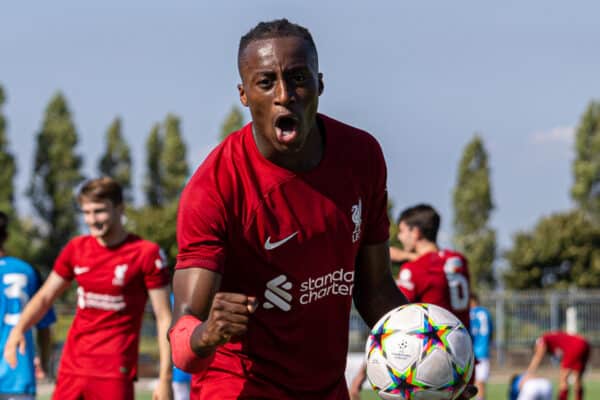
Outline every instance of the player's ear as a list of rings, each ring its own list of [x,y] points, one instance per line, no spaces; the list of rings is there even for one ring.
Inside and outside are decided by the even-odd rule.
[[[324,74],[320,73],[318,75],[318,92],[319,96],[323,93],[324,87],[323,75]]]
[[[243,84],[244,83],[241,83],[237,85],[238,90],[241,103],[246,107],[248,106],[247,98]]]

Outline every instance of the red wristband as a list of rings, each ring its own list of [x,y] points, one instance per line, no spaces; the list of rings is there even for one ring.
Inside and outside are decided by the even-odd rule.
[[[190,373],[198,373],[206,370],[211,363],[214,357],[214,353],[208,357],[200,357],[191,349],[190,339],[194,329],[203,323],[192,315],[183,315],[169,331],[168,335],[170,340],[172,356],[173,362],[177,368]]]

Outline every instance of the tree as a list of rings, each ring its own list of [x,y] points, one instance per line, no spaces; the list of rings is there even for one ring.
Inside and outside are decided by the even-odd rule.
[[[131,172],[132,164],[129,147],[122,135],[121,126],[121,119],[117,116],[112,122],[106,132],[106,147],[105,152],[101,157],[98,163],[98,169],[101,175],[112,177],[121,184],[126,202],[132,200],[131,179]]]
[[[179,195],[185,184],[189,173],[189,168],[186,159],[186,147],[180,131],[180,119],[172,114],[168,114],[165,120],[164,127],[165,132],[164,137],[164,143],[160,157],[160,182],[163,193],[163,200],[168,203],[178,200]]]
[[[178,202],[172,202],[162,207],[145,206],[137,209],[128,210],[127,215],[127,226],[128,230],[156,243],[164,250],[167,257],[167,265],[172,266],[175,264],[175,258],[177,254],[176,228],[177,210]]]
[[[74,152],[78,141],[77,133],[65,98],[61,93],[57,93],[50,101],[45,112],[45,117],[40,131],[37,136],[34,170],[28,191],[34,209],[41,223],[40,232],[42,244],[38,262],[45,268],[49,269],[60,250],[77,231],[77,216],[74,201],[74,190],[84,177],[80,174],[81,157]]]
[[[28,239],[15,207],[15,193],[14,180],[17,168],[15,159],[8,149],[8,140],[6,131],[7,123],[2,111],[6,98],[3,88],[0,85],[0,210],[7,214],[10,220],[8,231],[9,236],[5,244],[5,248],[9,254],[21,258],[28,259],[33,246]]]
[[[0,210],[4,211],[7,215],[12,216],[16,214],[14,211],[14,179],[16,172],[16,163],[13,155],[9,152],[8,145],[8,141],[6,131],[6,120],[1,112],[5,101],[5,95],[2,87],[0,85]]]
[[[493,283],[493,262],[495,258],[496,240],[495,231],[488,226],[490,214],[493,209],[490,182],[490,172],[488,162],[488,156],[480,136],[476,135],[472,141],[468,143],[464,150],[459,166],[457,181],[453,194],[454,214],[454,235],[453,240],[456,248],[464,254],[468,260],[473,283],[490,287]]]
[[[571,192],[573,198],[577,203],[581,209],[586,211],[589,215],[593,217],[596,223],[600,223],[600,102],[591,102],[582,117],[576,132],[575,149],[576,156],[573,163],[574,183]]]
[[[144,189],[147,205],[157,207],[163,203],[163,196],[161,182],[160,160],[163,143],[160,133],[160,126],[158,123],[153,126],[146,143],[146,159],[147,171],[145,181]]]
[[[222,123],[219,138],[222,142],[229,134],[242,128],[244,124],[244,118],[241,109],[237,105],[233,105],[230,111]]]
[[[596,288],[600,286],[600,228],[592,223],[585,213],[579,210],[554,214],[539,221],[532,232],[521,232],[514,236],[514,247],[504,255],[511,266],[504,276],[507,287],[517,289],[548,288],[566,288],[573,285],[584,288]]]

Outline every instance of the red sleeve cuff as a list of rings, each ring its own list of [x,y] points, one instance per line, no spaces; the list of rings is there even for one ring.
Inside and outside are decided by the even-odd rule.
[[[214,354],[208,357],[200,357],[192,350],[190,342],[191,336],[193,332],[202,322],[196,318],[190,315],[183,315],[168,332],[171,348],[172,357],[174,365],[178,368],[189,373],[199,373],[205,371],[209,366],[214,358]]]

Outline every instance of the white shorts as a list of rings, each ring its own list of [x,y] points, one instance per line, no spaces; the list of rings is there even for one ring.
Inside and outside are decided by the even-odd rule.
[[[475,366],[475,382],[487,382],[490,372],[490,363],[489,359],[482,359],[478,360]]]
[[[544,378],[533,378],[525,381],[521,389],[517,400],[552,400],[552,385],[550,381]]]
[[[188,382],[172,382],[173,394],[173,396],[174,400],[189,400],[190,398],[190,383]]]
[[[35,400],[35,395],[27,394],[0,394],[0,400]]]

